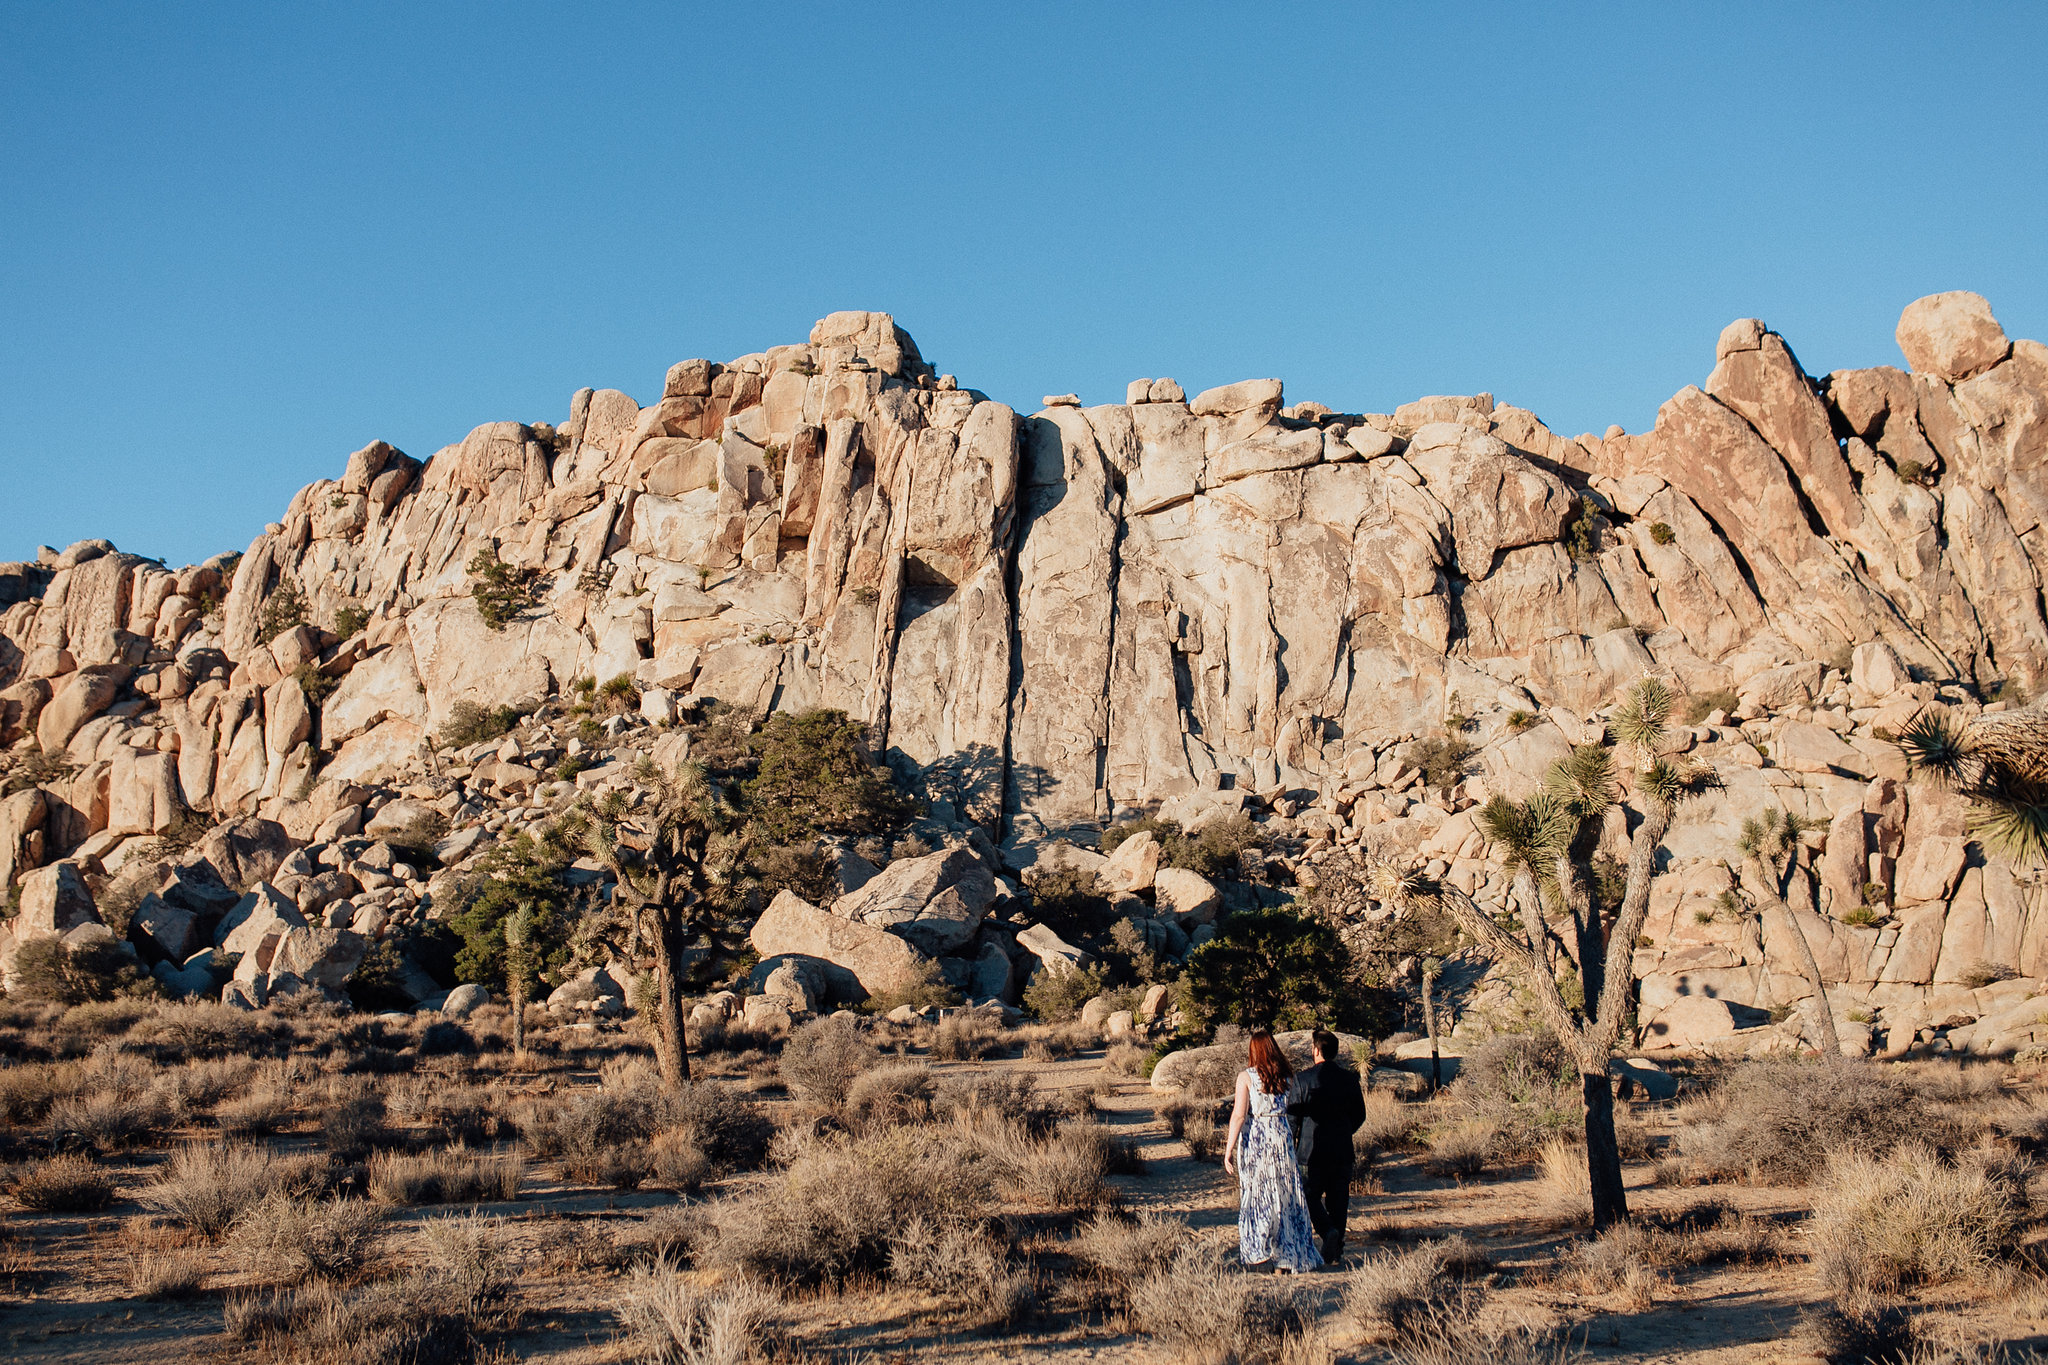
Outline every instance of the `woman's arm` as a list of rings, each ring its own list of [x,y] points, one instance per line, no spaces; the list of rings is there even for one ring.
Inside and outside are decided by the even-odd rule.
[[[1233,1112],[1230,1120],[1223,1162],[1226,1173],[1235,1173],[1235,1156],[1242,1130],[1249,1114],[1249,1098],[1247,1077],[1241,1072],[1236,1083]]]

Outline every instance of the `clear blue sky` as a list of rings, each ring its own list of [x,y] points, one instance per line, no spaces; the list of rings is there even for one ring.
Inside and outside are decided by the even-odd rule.
[[[891,310],[941,369],[1027,411],[1051,391],[1118,402],[1130,377],[1174,375],[1189,388],[1277,373],[1293,397],[1376,411],[1422,394],[1491,390],[1567,431],[1648,427],[1661,400],[1707,372],[1723,324],[1757,314],[1786,335],[1809,370],[1900,362],[1891,333],[1904,303],[1940,289],[1984,292],[2013,336],[2047,336],[2048,5],[970,5],[64,4],[11,0],[0,22],[0,560],[93,534],[175,564],[244,545],[305,481],[338,474],[348,451],[382,437],[423,458],[487,419],[561,420],[578,385],[615,386],[649,402],[674,359],[731,356],[804,337],[813,318],[842,307]]]

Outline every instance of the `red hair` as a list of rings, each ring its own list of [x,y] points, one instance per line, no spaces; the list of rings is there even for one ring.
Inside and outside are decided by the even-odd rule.
[[[1285,1089],[1293,1074],[1291,1065],[1268,1029],[1261,1028],[1251,1031],[1249,1043],[1249,1064],[1258,1076],[1267,1094],[1279,1094]]]

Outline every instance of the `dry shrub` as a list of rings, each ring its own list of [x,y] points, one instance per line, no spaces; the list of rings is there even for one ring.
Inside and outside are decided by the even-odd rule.
[[[346,1277],[362,1269],[386,1214],[383,1208],[363,1200],[308,1200],[274,1193],[244,1212],[235,1224],[229,1243],[243,1266],[269,1282],[295,1284],[313,1277]]]
[[[1911,1284],[1983,1280],[2015,1252],[2026,1206],[2027,1166],[1988,1151],[1972,1152],[1953,1165],[1944,1164],[1931,1148],[1910,1142],[1881,1157],[1859,1152],[1838,1152],[1829,1158],[1807,1233],[1814,1263],[1828,1289],[1839,1295],[1892,1291]]]
[[[1542,1331],[1523,1324],[1490,1324],[1479,1321],[1476,1303],[1467,1297],[1445,1306],[1425,1312],[1407,1325],[1407,1338],[1392,1349],[1391,1358],[1395,1365],[1564,1365],[1586,1358],[1572,1350],[1569,1332]]]
[[[790,1142],[786,1170],[757,1179],[749,1193],[711,1206],[718,1236],[699,1259],[769,1281],[802,1285],[839,1284],[852,1274],[879,1274],[887,1267],[892,1250],[913,1216],[938,1225],[982,1219],[990,1209],[995,1164],[958,1132],[906,1126],[858,1136],[841,1134]]]
[[[998,1125],[973,1130],[971,1140],[977,1151],[991,1163],[1003,1188],[1015,1198],[1039,1207],[1060,1210],[1091,1209],[1111,1200],[1113,1190],[1107,1183],[1109,1175],[1143,1169],[1135,1147],[1096,1123],[1070,1122],[1048,1137],[1040,1137],[1022,1126]]]
[[[1585,1150],[1560,1139],[1555,1139],[1544,1147],[1539,1157],[1539,1179],[1543,1189],[1544,1202],[1556,1216],[1574,1224],[1582,1224],[1591,1221],[1592,1211],[1590,1174]]]
[[[142,1204],[167,1218],[209,1238],[221,1237],[242,1216],[274,1194],[300,1197],[316,1191],[325,1182],[326,1163],[316,1155],[280,1156],[265,1148],[232,1143],[194,1143],[181,1146],[157,1181],[139,1194]]]
[[[139,1019],[128,1035],[129,1042],[151,1048],[162,1062],[182,1058],[248,1058],[271,1051],[281,1031],[263,1016],[228,1006],[216,1000],[194,1000],[156,1003],[150,1013]]]
[[[1427,1138],[1429,1153],[1424,1163],[1430,1173],[1462,1182],[1478,1175],[1495,1156],[1495,1135],[1492,1127],[1483,1121],[1466,1119],[1442,1125],[1431,1131]]]
[[[444,1276],[429,1268],[395,1278],[353,1285],[345,1289],[328,1280],[314,1280],[296,1289],[229,1297],[224,1304],[224,1327],[230,1340],[255,1343],[275,1358],[344,1362],[348,1365],[461,1365],[503,1357],[488,1354],[483,1334],[491,1325],[491,1316],[473,1310]]]
[[[184,1111],[208,1110],[244,1092],[258,1074],[259,1068],[254,1059],[236,1057],[197,1059],[160,1073],[154,1087],[176,1109]]]
[[[1757,1061],[1739,1064],[1688,1119],[1680,1137],[1684,1154],[1696,1167],[1715,1174],[1773,1183],[1801,1183],[1821,1171],[1828,1151],[1846,1147],[1880,1155],[1908,1138],[1923,1118],[1908,1088],[1873,1064],[1846,1061],[1827,1064],[1786,1061]]]
[[[995,1127],[1018,1127],[1039,1135],[1051,1131],[1062,1118],[1062,1106],[1037,1091],[1034,1078],[1026,1071],[965,1073],[948,1076],[942,1079],[935,1101],[935,1112],[966,1128]]]
[[[37,1163],[13,1181],[11,1192],[24,1207],[38,1212],[69,1213],[95,1212],[107,1208],[114,1200],[115,1186],[109,1174],[90,1159],[77,1154],[65,1154]]]
[[[1354,1273],[1344,1301],[1346,1312],[1360,1321],[1400,1335],[1417,1319],[1441,1308],[1455,1297],[1458,1287],[1448,1272],[1447,1259],[1440,1243],[1425,1243],[1404,1251],[1395,1251],[1369,1258]]]
[[[138,1297],[155,1300],[176,1300],[190,1298],[199,1291],[206,1272],[205,1259],[188,1249],[157,1247],[137,1251],[130,1256],[128,1280],[131,1293]]]
[[[375,1154],[369,1165],[367,1188],[372,1197],[384,1203],[409,1206],[440,1203],[474,1203],[517,1199],[524,1163],[516,1152],[474,1152],[458,1144],[440,1150],[416,1155],[392,1152]]]
[[[386,1098],[390,1112],[403,1122],[431,1128],[441,1142],[461,1142],[473,1145],[485,1143],[501,1135],[502,1125],[493,1093],[480,1085],[450,1083],[442,1076],[416,1076],[388,1091]]]
[[[847,1090],[841,1110],[845,1122],[857,1132],[870,1132],[883,1128],[927,1121],[931,1116],[936,1087],[930,1067],[918,1063],[896,1062],[881,1065],[858,1075]]]
[[[330,1085],[327,1101],[321,1112],[320,1125],[322,1140],[330,1152],[343,1161],[363,1160],[373,1149],[390,1141],[391,1135],[386,1123],[387,1105],[381,1094],[362,1078],[338,1078]]]
[[[863,1038],[855,1021],[834,1015],[812,1021],[796,1029],[785,1044],[779,1063],[780,1074],[794,1097],[825,1108],[835,1109],[843,1102],[856,1076],[876,1065],[879,1055],[873,1045]]]
[[[683,1129],[671,1129],[657,1135],[649,1145],[650,1175],[656,1182],[678,1192],[696,1193],[711,1175],[712,1163],[691,1132]]]
[[[0,1069],[0,1116],[14,1124],[35,1122],[44,1118],[59,1098],[74,1092],[80,1067],[73,1062],[39,1063],[14,1064]]]
[[[1555,1137],[1583,1134],[1582,1082],[1568,1054],[1551,1034],[1500,1035],[1486,1041],[1462,1063],[1457,1079],[1445,1092],[1445,1100],[1471,1122],[1485,1125],[1492,1131],[1491,1146],[1495,1155],[1516,1158],[1534,1154]]]
[[[1133,1077],[1142,1077],[1152,1057],[1152,1050],[1134,1043],[1120,1042],[1111,1046],[1105,1054],[1104,1066],[1111,1071]]]
[[[941,1060],[978,1061],[1005,1051],[1007,1046],[1000,1024],[985,1015],[973,1011],[950,1015],[940,1022],[934,1034],[930,1048],[932,1056]]]
[[[674,1130],[687,1136],[714,1166],[731,1169],[758,1166],[773,1135],[773,1126],[760,1109],[739,1090],[722,1082],[700,1081],[675,1095],[663,1090],[653,1069],[640,1059],[634,1058],[606,1066],[599,1089],[575,1091],[534,1108],[521,1124],[534,1155],[587,1166],[602,1160],[606,1149],[650,1142],[658,1133]]]
[[[1216,1099],[1205,1097],[1197,1098],[1181,1092],[1171,1096],[1158,1106],[1156,1112],[1167,1128],[1169,1135],[1176,1139],[1184,1138],[1188,1124],[1198,1117],[1209,1121],[1213,1125],[1223,1114],[1223,1108]]]
[[[623,1191],[637,1190],[653,1174],[653,1161],[649,1145],[640,1143],[626,1143],[573,1154],[562,1162],[564,1178],[578,1183],[602,1185]]]
[[[1211,1164],[1220,1163],[1228,1134],[1226,1125],[1220,1122],[1212,1113],[1197,1111],[1183,1119],[1181,1136],[1191,1159]]]
[[[890,1244],[889,1277],[970,1310],[974,1322],[983,1327],[1012,1323],[1032,1301],[1033,1289],[1030,1273],[1011,1264],[1006,1247],[992,1235],[988,1225],[951,1221],[937,1223],[914,1217]]]
[[[672,1264],[665,1259],[632,1269],[618,1315],[637,1359],[651,1365],[741,1365],[766,1353],[779,1308],[778,1299],[760,1284],[741,1278],[704,1288],[679,1275]]]
[[[419,1226],[420,1240],[429,1272],[442,1288],[442,1292],[461,1304],[467,1317],[477,1318],[504,1296],[510,1281],[499,1220],[478,1213],[425,1219]]]
[[[1247,1274],[1236,1263],[1235,1250],[1216,1242],[1183,1245],[1166,1268],[1145,1276],[1129,1290],[1128,1315],[1134,1327],[1152,1337],[1169,1355],[1186,1365],[1250,1365],[1299,1359],[1302,1345],[1314,1332],[1312,1309],[1272,1278]]]
[[[1691,1261],[1692,1246],[1688,1238],[1635,1221],[1616,1225],[1597,1238],[1574,1247],[1564,1258],[1558,1282],[1573,1292],[1585,1294],[1619,1294],[1630,1308],[1639,1311],[1653,1304],[1657,1289],[1669,1282],[1661,1268]]]
[[[57,1145],[87,1144],[99,1152],[110,1152],[140,1145],[154,1139],[160,1130],[175,1122],[176,1110],[166,1096],[153,1090],[136,1090],[123,1087],[92,1090],[59,1100],[50,1107],[49,1120],[51,1139]]]
[[[1183,1220],[1162,1216],[1147,1210],[1132,1215],[1101,1213],[1081,1226],[1066,1247],[1071,1256],[1091,1267],[1119,1305],[1127,1304],[1132,1287],[1146,1278],[1169,1269],[1177,1252],[1189,1240],[1189,1228]]]
[[[1353,1136],[1354,1148],[1364,1160],[1372,1153],[1396,1150],[1406,1146],[1412,1141],[1417,1123],[1414,1110],[1397,1096],[1382,1089],[1365,1093],[1365,1120]]]
[[[263,1136],[275,1133],[292,1121],[292,1108],[289,1099],[282,1091],[269,1088],[260,1088],[223,1103],[215,1109],[214,1116],[217,1125],[224,1134],[233,1137]]]

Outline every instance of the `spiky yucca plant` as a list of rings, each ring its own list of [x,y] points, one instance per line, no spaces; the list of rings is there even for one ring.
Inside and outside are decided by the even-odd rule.
[[[2048,865],[2048,697],[2021,709],[1964,720],[1945,708],[1929,707],[1919,712],[1894,741],[1915,773],[1959,791],[1971,804],[1970,831],[1982,846],[2016,864]]]

